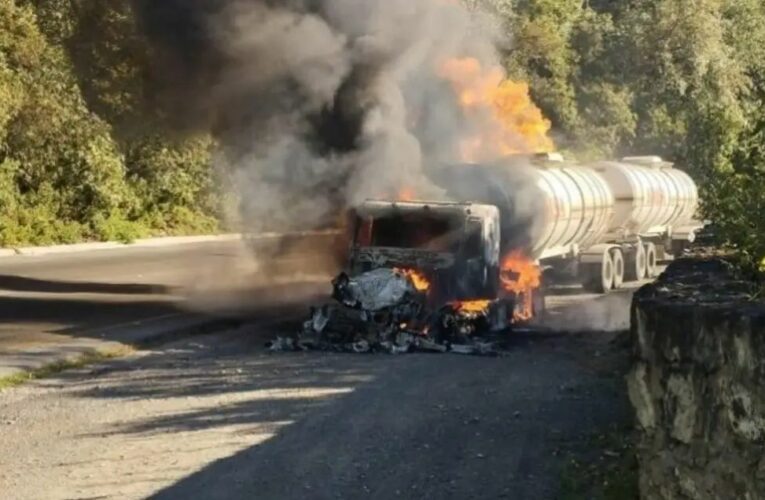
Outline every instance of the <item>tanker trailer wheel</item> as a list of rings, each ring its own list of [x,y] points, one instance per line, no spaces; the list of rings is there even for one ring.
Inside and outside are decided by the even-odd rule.
[[[646,277],[651,278],[656,277],[658,269],[657,268],[657,250],[655,244],[650,242],[645,244],[646,264]]]
[[[633,252],[624,260],[626,261],[625,268],[625,279],[628,281],[639,281],[646,277],[646,254],[645,247],[642,243],[638,243],[635,247]]]
[[[586,291],[594,293],[606,293],[614,286],[614,264],[610,250],[605,250],[597,263],[590,263],[581,265],[582,279],[583,279],[582,286]]]
[[[613,264],[613,289],[618,289],[622,287],[624,281],[625,271],[625,263],[623,251],[619,248],[615,248],[611,250],[611,257]]]

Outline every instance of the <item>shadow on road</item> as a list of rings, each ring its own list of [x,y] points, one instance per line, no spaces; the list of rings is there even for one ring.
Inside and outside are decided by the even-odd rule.
[[[28,356],[46,356],[51,352],[42,345],[51,341],[49,334],[60,335],[73,338],[91,338],[122,341],[123,330],[154,322],[171,321],[173,317],[187,316],[236,319],[271,318],[286,314],[285,309],[292,311],[294,318],[302,319],[307,313],[309,304],[325,300],[325,284],[297,282],[277,284],[256,285],[234,289],[227,288],[224,283],[216,289],[200,288],[188,291],[176,287],[171,295],[169,287],[146,284],[118,284],[59,282],[0,275],[0,291],[9,290],[7,294],[0,293],[0,354],[4,349],[15,352],[30,345],[37,346]],[[38,296],[22,292],[42,292]],[[77,297],[75,293],[88,293]],[[54,352],[59,347],[51,346]]]
[[[85,332],[90,328],[113,324],[121,320],[140,319],[144,317],[153,317],[176,313],[182,310],[175,304],[166,300],[151,300],[133,301],[129,303],[94,299],[57,299],[22,297],[0,297],[0,328],[5,324],[39,323],[48,326],[48,332],[65,334],[70,333]],[[49,325],[59,325],[52,329]]]
[[[100,381],[96,387],[84,380],[76,396],[90,400],[141,401],[142,413],[107,431],[109,436],[122,436],[131,442],[153,439],[174,443],[175,453],[184,454],[184,447],[200,449],[233,440],[255,443],[209,464],[156,494],[153,498],[250,498],[311,499],[358,498],[555,498],[566,451],[594,431],[626,417],[623,397],[611,382],[581,369],[571,355],[547,342],[521,341],[506,357],[494,358],[418,354],[401,356],[324,354],[266,354],[261,346],[272,331],[222,345],[203,343],[175,348],[172,355],[155,355],[139,368],[129,364],[115,364],[109,371],[126,371]],[[154,401],[161,411],[150,412],[145,401]],[[74,379],[61,382],[69,387],[79,382]],[[101,438],[102,431],[82,438]]]
[[[85,293],[104,294],[164,294],[172,292],[172,288],[163,285],[149,284],[87,282],[55,281],[8,275],[0,275],[0,290],[24,292],[56,293],[65,294]]]

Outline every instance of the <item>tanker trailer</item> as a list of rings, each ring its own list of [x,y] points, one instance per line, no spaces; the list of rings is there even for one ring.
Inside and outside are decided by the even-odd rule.
[[[628,251],[625,271],[627,279],[639,279],[656,276],[657,262],[678,256],[695,238],[695,233],[704,225],[695,219],[698,206],[698,190],[693,180],[686,173],[674,168],[672,164],[656,156],[626,157],[619,161],[602,161],[594,163],[590,166],[603,177],[614,196],[615,202],[614,222],[604,241],[624,245]]]
[[[433,170],[428,174],[455,199],[494,205],[499,209],[501,221],[501,250],[505,254],[519,249],[536,260],[549,277],[578,279],[587,290],[602,293],[622,286],[624,279],[638,279],[654,274],[658,243],[666,249],[668,238],[690,240],[697,225],[693,221],[697,199],[694,183],[687,176],[662,162],[661,168],[644,166],[645,158],[626,159],[622,162],[600,162],[594,165],[581,165],[564,161],[558,153],[545,155],[509,157],[501,162],[489,165],[459,165]],[[677,251],[678,245],[669,245]]]

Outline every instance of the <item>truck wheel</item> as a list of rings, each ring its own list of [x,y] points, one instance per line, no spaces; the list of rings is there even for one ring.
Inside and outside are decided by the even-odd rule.
[[[646,277],[651,278],[656,277],[657,273],[657,251],[656,247],[654,243],[645,243],[646,265]]]
[[[583,275],[583,286],[586,291],[597,293],[605,293],[612,289],[614,282],[614,265],[610,251],[605,251],[600,262],[593,264],[585,264],[582,269]]]
[[[611,257],[613,264],[613,289],[618,289],[622,287],[624,281],[625,269],[625,265],[623,252],[620,248],[616,248],[611,251]]]
[[[646,254],[644,245],[642,243],[638,243],[635,247],[634,252],[626,259],[625,272],[625,280],[630,281],[639,281],[646,277]]]

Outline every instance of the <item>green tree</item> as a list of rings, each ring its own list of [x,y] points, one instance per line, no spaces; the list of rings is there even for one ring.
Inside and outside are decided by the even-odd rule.
[[[87,109],[63,48],[52,46],[37,27],[37,19],[32,9],[9,0],[0,0],[0,58],[2,62],[0,94],[3,98],[0,156],[4,197],[0,241],[3,245],[27,242],[40,243],[93,237],[97,231],[96,216],[104,213],[120,218],[129,207],[130,192],[125,180],[123,161],[105,123]]]
[[[217,228],[219,198],[211,165],[209,137],[177,137],[168,130],[153,106],[148,103],[150,88],[149,46],[137,26],[130,1],[100,2],[93,0],[0,0],[0,245],[102,239],[129,239],[139,235],[210,231]]]
[[[130,182],[134,185],[140,203],[134,214],[145,226],[154,228],[165,234],[174,234],[186,232],[208,232],[216,230],[221,213],[221,193],[217,186],[215,173],[210,166],[210,153],[214,145],[209,135],[175,141],[159,135],[148,135],[130,143],[127,158]]]
[[[738,247],[753,263],[765,254],[759,234],[763,234],[762,198],[765,188],[762,183],[765,119],[765,5],[759,0],[648,0],[639,2],[550,0],[497,0],[490,2],[505,19],[515,44],[506,54],[507,65],[512,76],[529,80],[534,96],[552,123],[560,147],[582,156],[629,154],[660,154],[696,176],[702,188],[704,215],[715,222],[726,241]]]

